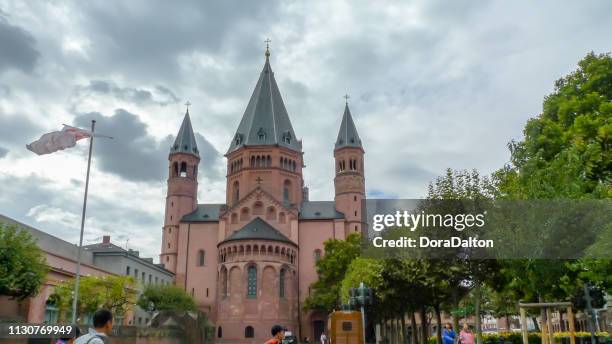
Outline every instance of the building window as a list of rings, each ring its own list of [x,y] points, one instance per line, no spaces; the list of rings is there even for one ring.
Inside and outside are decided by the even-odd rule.
[[[217,336],[218,338],[222,338],[222,332],[223,334],[222,327],[218,327],[217,332]]]
[[[209,288],[206,288],[206,296],[208,299],[209,295]]]
[[[291,201],[291,197],[290,193],[291,183],[289,180],[285,180],[284,184],[283,185],[283,200],[285,203],[289,203]]]
[[[198,261],[198,266],[204,266],[205,264],[205,251],[203,250],[199,250],[198,253],[198,258],[197,263]]]
[[[134,269],[134,276],[136,280],[138,277],[138,269]]]
[[[250,266],[247,271],[247,297],[250,298],[256,298],[257,294],[257,271],[255,266]]]
[[[146,274],[145,272],[142,272],[141,277],[142,282],[144,285]]]
[[[239,190],[239,182],[237,181],[236,180],[233,184],[233,204],[236,204],[239,200],[240,195]]]
[[[152,282],[152,275],[150,274],[149,273],[148,284],[151,284]]]
[[[284,298],[285,296],[285,269],[281,269],[280,271],[279,280],[279,297]]]
[[[129,276],[130,274],[130,266],[127,266],[126,269],[126,276]]]
[[[254,338],[254,328],[251,326],[247,326],[245,329],[245,338]]]
[[[180,169],[180,177],[187,177],[187,166],[186,162],[181,162]]]
[[[263,128],[259,128],[257,135],[258,133],[258,139],[261,141],[265,141],[266,137],[266,134],[264,129]]]
[[[314,252],[314,255],[315,263],[319,261],[321,258],[321,253],[322,253],[320,249],[316,249]]]

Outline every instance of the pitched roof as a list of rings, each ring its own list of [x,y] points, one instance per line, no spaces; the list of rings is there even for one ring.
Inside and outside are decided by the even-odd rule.
[[[221,209],[226,204],[198,204],[195,210],[190,213],[185,215],[181,218],[181,222],[215,222],[219,221],[219,216]]]
[[[349,109],[348,104],[346,104],[335,147],[337,149],[347,147],[353,147],[362,148],[362,144],[358,134],[356,127]]]
[[[297,151],[301,151],[301,142],[297,138],[294,131],[269,62],[268,52],[264,66],[249,102],[228,150],[229,153],[243,146],[264,145],[277,145],[292,149]]]
[[[238,240],[251,240],[255,239],[264,240],[268,240],[284,242],[294,244],[291,240],[264,220],[258,217],[257,217],[243,227],[226,238],[223,242]]]
[[[199,152],[197,146],[195,137],[191,123],[189,115],[189,111],[187,110],[184,117],[183,121],[174,143],[170,150],[170,154],[183,153],[191,154],[199,157]]]
[[[302,202],[299,215],[299,220],[307,220],[330,219],[341,219],[345,218],[344,214],[336,210],[334,201],[306,201]]]

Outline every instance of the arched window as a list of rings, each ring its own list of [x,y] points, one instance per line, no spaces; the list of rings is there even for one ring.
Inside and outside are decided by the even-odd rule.
[[[258,156],[256,158],[256,167],[261,167],[261,158],[262,157]]]
[[[266,166],[269,167],[271,166],[271,157],[269,154],[266,158]]]
[[[320,249],[316,249],[314,252],[314,256],[315,262],[317,262],[321,259],[321,255],[322,253]]]
[[[279,221],[282,225],[283,224],[286,222],[286,216],[284,212],[280,212],[279,215]]]
[[[247,326],[245,329],[245,338],[254,338],[254,328],[251,326]]]
[[[250,298],[256,298],[257,294],[257,270],[255,266],[249,266],[247,272],[247,297]]]
[[[284,184],[283,185],[283,200],[285,203],[289,203],[291,200],[291,196],[290,192],[291,188],[291,183],[289,180],[285,180]]]
[[[233,184],[233,204],[236,204],[239,200],[240,195],[239,190],[239,182],[237,181],[236,180]]]
[[[253,208],[253,215],[263,215],[264,210],[263,209],[263,203],[260,201],[258,201],[254,203]]]
[[[185,162],[181,162],[180,169],[180,177],[187,177],[187,163]]]
[[[198,266],[204,266],[205,264],[205,251],[203,250],[199,250],[198,252],[197,263],[198,261]]]
[[[251,156],[251,161],[250,165],[251,167],[255,167],[255,157],[253,156]]]
[[[178,163],[176,162],[174,162],[173,167],[173,175],[174,177],[178,176]]]
[[[224,267],[222,267],[221,274],[220,283],[221,281],[221,297],[223,298],[227,297],[228,287],[228,273],[226,268]]]
[[[266,219],[269,220],[275,220],[276,218],[276,213],[275,208],[271,206],[272,207],[268,207],[266,215]]]
[[[280,271],[279,278],[279,297],[284,298],[285,296],[285,269],[281,269]]]
[[[294,171],[295,173],[296,169],[296,162],[294,161],[292,161],[292,171]]]
[[[241,209],[240,220],[243,221],[247,221],[249,217],[249,209],[245,207]]]
[[[218,338],[222,338],[222,332],[223,334],[222,328],[223,327],[219,326],[217,332],[217,336]]]
[[[238,221],[238,215],[236,213],[232,213],[231,218],[231,222],[232,224],[236,224]]]

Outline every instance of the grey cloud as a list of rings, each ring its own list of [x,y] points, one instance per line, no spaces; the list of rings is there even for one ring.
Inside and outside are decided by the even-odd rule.
[[[241,44],[252,38],[245,37],[260,28],[272,24],[278,17],[278,2],[262,4],[255,2],[246,2],[234,0],[205,2],[193,0],[177,4],[161,1],[144,4],[126,3],[107,6],[103,3],[85,2],[74,2],[75,10],[79,12],[83,21],[81,25],[91,39],[97,42],[92,51],[96,58],[96,62],[102,69],[112,65],[115,72],[119,70],[147,77],[165,75],[176,75],[178,69],[177,56],[198,51],[203,51],[215,54],[224,50],[230,41],[233,49],[239,47],[247,48],[253,44]]]
[[[157,181],[162,180],[166,173],[166,165],[167,149],[171,144],[170,138],[166,138],[160,142],[148,134],[146,124],[141,121],[138,116],[122,109],[117,109],[112,116],[105,116],[96,112],[80,114],[74,119],[75,126],[89,127],[92,120],[96,120],[96,132],[102,133],[113,136],[114,140],[100,139],[94,145],[95,159],[100,169],[107,172],[114,173],[128,180],[135,181]]]
[[[32,72],[41,54],[35,49],[36,41],[32,35],[27,31],[17,26],[12,25],[0,12],[0,47],[2,47],[2,52],[0,55],[0,72],[4,70],[15,68],[25,72]]]
[[[0,126],[0,142],[7,146],[21,148],[25,149],[25,145],[30,142],[39,138],[43,133],[40,127],[36,124],[27,119],[23,114],[16,114],[9,117],[2,114],[0,114],[0,118],[3,122]]]
[[[107,95],[123,100],[137,104],[156,104],[162,106],[178,103],[179,99],[170,89],[159,85],[155,87],[153,92],[149,90],[129,87],[120,87],[112,81],[102,80],[91,80],[89,84],[76,87],[72,99],[73,103],[80,101],[96,94]]]
[[[174,140],[172,136],[168,136],[160,141],[157,140],[148,133],[146,124],[142,122],[138,116],[123,109],[117,109],[112,116],[105,116],[96,112],[80,114],[74,120],[75,125],[83,127],[89,127],[91,120],[96,120],[96,132],[102,133],[113,136],[114,140],[100,139],[94,145],[95,158],[99,168],[104,171],[116,174],[128,180],[135,181],[145,181],[158,182],[167,178],[167,159],[169,150]],[[200,167],[204,177],[212,179],[218,179],[222,177],[218,170],[222,155],[201,135],[197,134],[197,141],[203,160]]]
[[[218,181],[225,178],[223,171],[225,167],[222,156],[216,149],[203,135],[196,133],[196,141],[200,152],[201,160],[198,171],[204,174],[199,176],[204,177],[211,181]]]
[[[4,158],[8,153],[8,150],[6,148],[0,147],[0,158]]]

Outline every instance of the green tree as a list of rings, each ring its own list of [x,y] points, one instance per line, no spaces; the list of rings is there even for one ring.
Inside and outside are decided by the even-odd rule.
[[[509,143],[511,156],[510,163],[495,174],[499,189],[498,197],[512,199],[612,199],[612,150],[610,144],[610,134],[612,130],[612,57],[608,54],[590,53],[578,63],[578,69],[557,81],[553,93],[544,98],[541,115],[528,121],[524,129],[524,140]],[[588,280],[604,288],[610,288],[610,260],[571,260],[561,261],[527,259],[507,262],[505,269],[509,288],[523,300],[563,300],[575,294],[576,289],[581,288],[582,280]],[[601,239],[593,248],[605,252],[604,244],[610,245]],[[611,236],[609,226],[601,235]]]
[[[185,292],[182,288],[172,285],[148,285],[139,298],[137,303],[140,308],[151,311],[196,311],[196,305],[193,297]]]
[[[312,294],[305,299],[304,309],[319,310],[330,312],[339,308],[341,304],[341,290],[342,282],[349,267],[352,261],[360,255],[361,241],[361,236],[357,233],[352,233],[344,240],[330,239],[324,243],[324,248],[325,254],[316,264],[318,279],[312,286]]]
[[[131,276],[84,276],[80,277],[79,290],[78,307],[77,312],[79,318],[84,315],[93,313],[100,308],[104,308],[109,310],[116,316],[124,315],[136,302],[137,291],[136,287],[136,283]],[[70,280],[58,285],[53,296],[59,308],[62,319],[70,312],[72,304],[74,287],[75,280]]]
[[[27,231],[18,229],[15,225],[0,223],[0,295],[4,295],[16,298],[20,300],[36,295],[39,291],[45,279],[48,269],[45,258],[43,253],[37,245],[35,241]]]
[[[564,198],[575,199],[612,197],[612,149],[610,138],[612,131],[612,58],[610,54],[596,54],[590,53],[578,63],[578,69],[567,76],[556,81],[554,92],[544,99],[542,113],[537,117],[529,120],[524,129],[524,140],[509,143],[511,155],[510,164],[497,173],[501,194],[514,199],[543,199]]]

